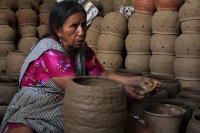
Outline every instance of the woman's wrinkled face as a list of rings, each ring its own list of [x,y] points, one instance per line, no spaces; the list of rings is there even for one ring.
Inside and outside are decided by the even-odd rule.
[[[66,21],[61,29],[59,30],[58,35],[61,39],[63,47],[67,50],[76,49],[74,48],[79,48],[84,43],[86,34],[87,27],[86,24],[86,17],[84,13],[83,12],[79,12],[70,16]]]

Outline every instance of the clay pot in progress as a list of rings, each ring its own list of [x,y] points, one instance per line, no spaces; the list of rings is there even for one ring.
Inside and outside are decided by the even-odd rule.
[[[100,34],[100,37],[99,35],[97,43],[98,51],[100,52],[107,53],[105,52],[109,53],[112,53],[121,54],[124,48],[124,43],[125,43],[123,38],[112,34]]]
[[[125,41],[125,46],[128,54],[151,54],[150,43],[151,35],[141,34],[128,34]]]
[[[152,54],[156,55],[154,54],[167,55],[175,55],[175,42],[178,37],[178,35],[173,35],[157,34],[153,34],[152,38],[151,36],[150,45],[152,53]]]
[[[92,132],[96,131],[101,132],[111,132],[120,133],[124,132],[124,127],[127,114],[126,97],[125,90],[122,83],[108,78],[98,77],[90,77],[78,77],[73,79],[69,81],[66,87],[63,107],[64,127],[65,132]],[[85,118],[87,114],[87,119]]]
[[[189,20],[181,22],[181,27],[182,33],[187,34],[187,33],[190,34],[200,34],[200,20]]]
[[[200,2],[192,1],[188,1],[190,2],[185,2],[181,7],[179,11],[180,22],[182,22],[188,20],[199,20],[200,18],[200,12],[199,5],[200,7]]]
[[[187,57],[196,58],[200,58],[200,43],[199,45],[200,39],[200,34],[181,34],[177,39],[175,43],[175,49],[176,57]]]
[[[199,124],[200,126],[200,113],[198,113],[193,116],[192,117],[187,126],[187,128],[186,133],[199,133],[200,131]]]
[[[155,133],[178,133],[179,129],[184,113],[184,109],[183,109],[180,107],[172,105],[162,104],[150,104],[143,107],[143,109],[144,115],[145,125],[151,130]]]
[[[148,14],[140,13],[135,12],[137,13],[133,13],[129,19],[128,22],[128,27],[129,33],[133,33],[146,34],[152,34],[151,22],[152,20],[152,15]]]
[[[174,76],[174,67],[173,65],[176,58],[175,56],[165,55],[152,55],[150,61],[150,66],[151,74],[159,75],[163,75]]]
[[[175,76],[177,79],[188,80],[200,80],[200,59],[192,58],[176,58],[174,62],[174,72]]]
[[[180,34],[181,30],[180,26],[179,13],[178,11],[158,11],[153,15],[152,20],[152,29],[153,33],[164,34]]]
[[[29,52],[33,45],[36,44],[37,40],[38,42],[38,38],[34,37],[24,37],[20,39],[17,45],[18,50],[20,50],[22,52]]]
[[[103,19],[101,23],[101,33],[110,33],[115,34],[119,36],[124,38],[126,36],[128,29],[128,25],[126,17],[123,14],[115,12],[111,12],[107,14],[106,14]]]
[[[183,0],[155,0],[155,5],[158,11],[159,10],[166,10],[175,11],[179,11],[179,9],[183,3]]]
[[[135,10],[135,12],[145,13],[150,14],[154,14],[156,12],[156,8],[154,0],[134,0],[133,5],[133,6]]]

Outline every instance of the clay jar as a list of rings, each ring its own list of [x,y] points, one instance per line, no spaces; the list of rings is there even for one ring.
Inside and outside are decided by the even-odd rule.
[[[182,4],[183,4],[183,0],[155,0],[155,5],[158,11],[159,10],[171,10],[172,11],[173,10],[178,11]]]
[[[135,12],[145,13],[150,14],[154,14],[156,12],[156,8],[154,0],[134,0],[133,2],[133,6],[135,10]]]
[[[10,50],[15,50],[16,48],[15,44],[13,43],[1,43],[0,41],[0,55],[5,56],[9,53]]]
[[[188,20],[199,20],[200,18],[200,12],[199,5],[200,7],[200,2],[192,1],[188,1],[190,2],[185,2],[181,7],[179,11],[180,22],[182,22]]]
[[[11,7],[8,1],[4,0],[3,0],[1,1],[0,2],[0,8],[2,9],[6,9],[11,10]]]
[[[174,67],[173,65],[176,58],[175,56],[165,55],[152,55],[150,61],[150,66],[151,74],[160,75],[165,75],[174,76]]]
[[[108,53],[114,53],[121,54],[123,50],[124,46],[124,39],[121,37],[111,34],[100,34],[100,36],[98,38],[97,44],[98,50],[99,52]]]
[[[113,8],[115,12],[119,12],[120,9],[118,8],[121,6],[125,7],[126,6],[131,6],[131,0],[113,0]]]
[[[100,33],[101,31],[101,23],[103,19],[103,17],[98,16],[94,18],[89,27],[89,29],[91,29]]]
[[[175,43],[175,49],[176,57],[187,57],[196,58],[200,58],[200,43],[199,45],[200,39],[200,34],[181,34],[177,39]]]
[[[26,25],[28,26],[23,26],[21,29],[21,33],[22,37],[36,37],[37,35],[37,28],[36,30],[37,26]]]
[[[167,55],[175,55],[175,42],[178,37],[178,35],[173,35],[157,34],[153,34],[153,36],[151,38],[150,42],[150,46],[152,53],[152,54],[156,55],[154,54]]]
[[[78,77],[73,79],[69,81],[66,87],[66,92],[64,98],[63,110],[64,124],[64,130],[70,132],[93,132],[98,129],[98,132],[103,132],[101,133],[110,132],[120,133],[124,132],[124,127],[126,119],[127,114],[126,97],[125,90],[122,83],[108,78],[101,77],[87,76],[88,77],[82,76],[84,77]],[[87,113],[87,120],[85,117]]]
[[[98,38],[100,35],[100,33],[94,30],[90,29],[88,29],[86,33],[86,36],[85,41],[88,46],[93,46],[97,47],[97,44]]]
[[[6,14],[8,17],[9,22],[9,26],[14,27],[16,27],[17,22],[17,18],[15,14],[12,10],[4,9],[0,9],[0,12]]]
[[[164,34],[180,34],[181,30],[180,26],[179,13],[178,11],[158,11],[153,15],[152,20],[152,29],[153,33]]]
[[[110,70],[113,71],[117,69],[120,69],[123,65],[123,60],[122,55],[118,54],[108,53],[102,53],[98,52],[97,57],[102,65],[103,65],[106,70]]]
[[[176,97],[180,90],[180,87],[178,82],[175,77],[171,76],[163,75],[156,75],[150,74],[146,76],[149,77],[153,79],[155,79],[161,82],[165,85],[165,89],[167,90],[168,94],[168,98],[176,98]]]
[[[41,13],[37,16],[39,16],[39,25],[48,25],[48,21],[49,15],[51,13]]]
[[[14,51],[9,51],[8,55],[6,57],[5,61],[6,73],[10,79],[17,80],[18,80],[18,78],[21,67],[25,60],[28,53],[22,52],[21,52],[18,50],[12,50]]]
[[[199,87],[200,85],[200,80],[184,80],[178,79],[177,81],[179,82],[180,88],[189,87]]]
[[[26,1],[28,0],[17,0],[17,4],[18,10],[23,9],[32,9],[32,5],[31,0]]]
[[[125,46],[128,54],[151,54],[150,43],[151,35],[141,34],[128,34],[125,41]]]
[[[192,58],[176,58],[174,62],[174,72],[175,76],[177,79],[188,80],[200,80],[200,59]]]
[[[129,33],[133,33],[146,34],[152,34],[151,22],[152,20],[152,15],[148,14],[140,13],[135,12],[137,13],[133,13],[129,19],[128,22],[128,27]]]
[[[9,105],[9,104],[11,101],[13,97],[17,91],[18,89],[18,85],[17,81],[0,81],[0,92],[1,90],[0,96],[3,102],[3,105]]]
[[[186,133],[199,133],[200,131],[199,127],[200,123],[200,113],[196,114],[192,117],[187,126]]]
[[[18,50],[22,51],[23,52],[29,52],[33,45],[36,44],[37,40],[38,42],[38,38],[36,37],[24,37],[20,39],[17,45]]]
[[[37,27],[37,30],[38,38],[42,38],[42,36],[46,34],[48,31],[48,26],[46,25],[41,25]]]
[[[103,19],[101,23],[101,33],[110,33],[115,34],[119,36],[124,38],[126,36],[128,29],[128,25],[126,17],[123,14],[115,12],[111,12],[107,14],[106,14]]]
[[[200,34],[200,20],[189,20],[181,22],[181,27],[182,33],[187,34],[187,33],[190,34]]]
[[[113,2],[115,1],[111,0],[99,0],[99,2],[101,6],[101,12],[104,16],[105,15],[110,12],[113,12],[114,11],[113,6]]]
[[[151,55],[146,55],[142,54],[138,55],[140,54],[128,54],[125,59],[125,65],[126,69],[134,69],[136,71],[140,71],[144,72],[143,71],[145,72],[150,71],[149,66]]]
[[[0,42],[3,43],[13,43],[15,39],[15,32],[10,26],[6,25],[0,25],[0,30],[1,28],[0,33]]]
[[[0,25],[9,25],[9,23],[8,16],[6,14],[2,13],[0,13]]]

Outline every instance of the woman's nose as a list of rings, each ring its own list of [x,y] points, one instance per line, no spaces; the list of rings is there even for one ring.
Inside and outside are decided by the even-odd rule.
[[[78,35],[83,36],[87,35],[86,34],[86,30],[87,28],[83,26],[79,26],[78,31]]]

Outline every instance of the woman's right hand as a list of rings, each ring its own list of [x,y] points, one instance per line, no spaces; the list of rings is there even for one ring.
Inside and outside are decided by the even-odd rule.
[[[134,88],[135,87],[133,87],[129,85],[124,85],[126,93],[126,97],[128,102],[132,102],[136,100],[142,100],[144,96],[138,95]]]

